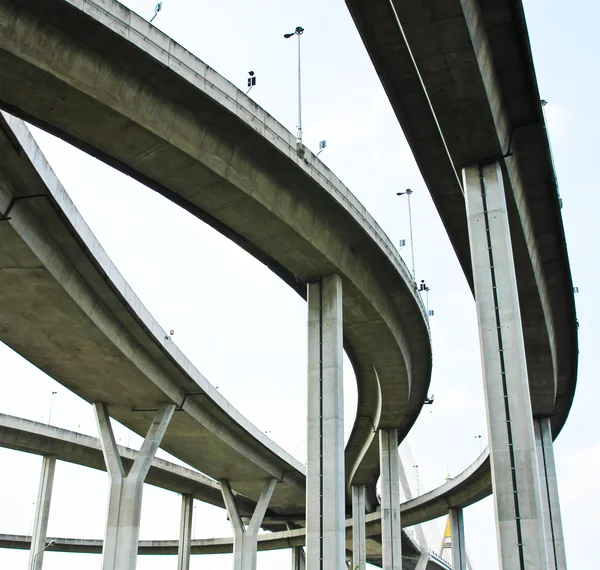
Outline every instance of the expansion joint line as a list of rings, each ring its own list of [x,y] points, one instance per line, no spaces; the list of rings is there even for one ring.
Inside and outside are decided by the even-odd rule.
[[[544,471],[544,476],[548,507],[553,550],[554,568],[558,570],[558,564],[556,548],[554,524],[550,491],[548,483],[548,478],[546,454],[544,441],[544,437],[541,422],[538,418],[538,423],[539,427]]]
[[[323,340],[323,280],[321,277],[319,280],[319,461],[320,463],[319,470],[319,550],[320,570],[323,570],[324,556],[324,459],[324,421],[323,416],[324,410],[323,399],[324,391]]]
[[[484,219],[491,276],[496,326],[503,394],[506,427],[508,442],[514,506],[520,566],[521,570],[525,570],[521,519],[520,514],[520,509],[513,437],[507,384],[502,332],[497,289],[496,277],[487,203],[487,199],[482,167],[480,163],[478,167]]]

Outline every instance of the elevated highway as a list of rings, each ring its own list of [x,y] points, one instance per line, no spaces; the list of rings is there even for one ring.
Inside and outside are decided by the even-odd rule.
[[[343,278],[344,345],[356,372],[359,393],[357,414],[346,452],[347,482],[369,484],[371,507],[375,504],[374,488],[380,467],[374,432],[379,428],[397,428],[401,439],[412,426],[424,402],[431,373],[431,351],[425,310],[403,261],[382,231],[341,182],[309,151],[297,152],[295,138],[234,86],[138,16],[113,1],[28,0],[24,2],[0,1],[0,106],[57,135],[154,189],[216,228],[258,258],[304,297],[308,281],[335,272]],[[140,412],[130,412],[133,407],[155,408],[161,394],[121,393],[109,388],[114,381],[104,378],[94,386],[108,386],[104,393],[92,393],[80,377],[63,368],[65,361],[42,368],[86,399],[106,397],[112,416],[141,434],[149,420]],[[178,368],[163,340],[162,330],[146,341],[165,366]],[[171,400],[195,406],[208,404],[213,398],[184,389],[185,381]],[[174,441],[165,441],[168,451],[194,465],[191,448]],[[1,338],[25,357],[41,363],[41,357],[30,354],[15,333]],[[302,509],[301,501],[281,501],[283,510]],[[116,270],[103,268],[94,278],[101,281]],[[258,489],[244,488],[243,493],[256,497]],[[30,39],[33,28],[37,39],[33,44]]]
[[[100,441],[96,438],[16,417],[0,414],[0,447],[46,456],[51,455],[60,460],[95,469],[105,470]],[[464,508],[491,494],[489,455],[487,449],[464,471],[436,489],[401,504],[402,522],[405,528],[447,515],[449,508]],[[224,508],[224,504],[218,487],[218,483],[193,470],[159,459],[154,459],[146,483],[181,494],[192,494],[196,499]],[[281,531],[259,535],[259,550],[290,548],[305,545],[305,528],[298,528],[290,531]],[[381,512],[375,512],[368,515],[366,521],[367,550],[370,563],[381,564]],[[58,538],[54,550],[67,552],[101,553],[102,541]],[[232,552],[232,538],[193,540],[192,552],[196,554],[209,554]],[[139,554],[177,554],[177,541],[140,541]],[[409,536],[403,533],[403,570],[411,570],[419,557],[419,548]],[[29,548],[30,537],[6,535],[0,537],[0,547],[11,548]],[[303,525],[305,521],[301,518],[295,520],[272,515],[265,518],[265,528],[276,528],[285,523]],[[119,450],[127,465],[132,463],[138,452],[120,445]],[[346,521],[347,549],[352,550],[352,518]],[[238,496],[244,511],[250,513],[254,510],[255,502]],[[446,567],[436,558],[431,558],[428,568]]]
[[[571,276],[560,209],[560,200],[537,83],[522,2],[510,0],[489,1],[483,0],[346,0],[347,5],[400,123],[471,287],[473,279],[461,169],[466,166],[501,161],[507,188],[507,201],[526,351],[528,375],[534,416],[551,418],[553,437],[557,436],[567,417],[575,391],[578,353],[577,325]]]

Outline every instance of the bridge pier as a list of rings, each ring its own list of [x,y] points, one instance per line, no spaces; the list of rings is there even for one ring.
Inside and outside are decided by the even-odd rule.
[[[551,426],[549,418],[535,418],[534,425],[542,502],[543,508],[545,541],[548,558],[548,569],[553,570],[567,570],[566,556],[560,509],[553,445]]]
[[[177,570],[190,570],[191,545],[192,535],[193,509],[193,495],[189,494],[183,494],[181,497],[182,501],[181,508],[181,512],[180,533],[178,551],[178,559]]]
[[[306,542],[307,570],[344,570],[346,565],[345,536],[345,499],[343,409],[343,345],[342,322],[342,281],[338,275],[329,275],[309,284],[308,289],[308,418],[307,425]]]
[[[380,467],[381,475],[381,510],[382,544],[383,570],[402,570],[402,558],[401,539],[402,533],[400,511],[400,488],[399,484],[400,474],[397,429],[393,428],[379,430]]]
[[[292,547],[292,570],[306,570],[306,557],[305,553],[304,548],[300,546],[301,547]]]
[[[224,480],[219,482],[221,490],[231,524],[234,535],[233,552],[234,561],[233,570],[256,570],[257,562],[257,536],[277,481],[276,479],[267,479],[264,487],[248,526],[244,526],[232,491],[229,482]]]
[[[110,481],[109,501],[105,536],[102,555],[102,570],[135,570],[137,562],[138,543],[144,481],[175,409],[175,404],[163,405],[154,418],[136,459],[127,475],[125,473],[112,428],[106,404],[95,403],[94,407],[98,424],[102,449]]]
[[[52,456],[44,456],[43,460],[33,528],[31,542],[28,570],[41,570],[45,551],[48,522],[52,495],[53,484],[56,462],[56,458]]]
[[[508,217],[501,168],[499,162],[484,166],[476,165],[463,168],[463,184],[465,192],[467,215],[482,358],[490,448],[492,482],[501,570],[530,570],[547,567],[546,549],[543,537],[543,518],[532,414],[521,318]]]
[[[365,500],[366,490],[365,485],[352,485],[352,492],[353,537],[353,555],[352,566],[353,570],[366,570],[366,511]]]
[[[463,508],[449,508],[451,540],[452,562],[452,570],[468,570],[468,566],[465,541],[464,527]]]

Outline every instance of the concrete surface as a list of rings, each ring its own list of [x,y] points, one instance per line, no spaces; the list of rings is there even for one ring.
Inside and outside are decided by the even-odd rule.
[[[98,439],[39,423],[0,414],[0,446],[31,453],[44,454],[51,451],[58,459],[102,470],[106,469],[102,456]],[[464,471],[438,488],[400,505],[403,525],[410,526],[445,515],[451,507],[457,508],[470,505],[491,493],[489,457],[487,449],[475,462]],[[220,495],[219,484],[192,470],[184,468],[159,459],[154,459],[146,481],[154,485],[182,494],[191,492],[199,501],[209,498],[211,503],[224,508],[223,500],[217,502],[211,494],[214,488]],[[305,531],[302,527],[284,532],[258,534],[258,550],[299,547],[305,545]],[[367,560],[373,563],[381,563],[381,512],[374,512],[365,516],[365,529]],[[232,538],[222,541],[193,541],[192,552],[198,553],[232,552]],[[410,568],[415,568],[420,555],[419,547],[403,531],[403,568],[407,568],[408,560],[412,560]],[[87,552],[86,548],[92,548],[91,552],[101,552],[93,548],[102,541],[81,542],[69,539],[58,539],[57,549],[66,548],[74,552]],[[296,526],[305,524],[303,519],[293,519],[267,514],[263,522],[263,528],[280,528],[291,524]],[[152,547],[159,553],[174,554],[178,551],[178,541],[157,541]],[[134,461],[138,452],[120,446],[119,452],[126,467]],[[21,548],[26,537],[0,539],[0,547]],[[346,550],[352,551],[352,519],[347,519],[345,523],[346,529]],[[234,492],[235,501],[239,508],[242,501],[247,501],[247,512],[252,513],[255,505],[252,501]],[[140,554],[145,553],[144,547],[140,546]]]
[[[543,528],[543,512],[528,379],[512,245],[501,165],[496,162],[482,167],[476,165],[462,169],[474,279],[475,294],[483,371],[497,537],[501,570],[520,570],[546,568],[548,563]]]
[[[47,544],[46,539],[51,501],[56,462],[56,457],[52,456],[44,456],[42,464],[40,482],[34,517],[29,562],[28,566],[29,570],[42,570],[44,551]]]
[[[306,494],[307,570],[345,570],[346,558],[344,539],[345,500],[344,455],[344,436],[342,314],[343,299],[342,280],[338,275],[327,275],[308,285],[308,333],[307,434],[307,489]]]
[[[175,410],[175,404],[163,404],[155,415],[147,434],[129,472],[125,472],[113,431],[107,406],[103,404],[94,404],[102,448],[110,483],[105,532],[102,555],[102,570],[135,570],[137,565],[137,550],[139,539],[144,482],[149,469],[166,431]]]
[[[233,533],[233,570],[256,570],[257,564],[257,552],[258,534],[271,497],[277,483],[277,479],[267,479],[264,483],[264,487],[248,526],[243,525],[234,496],[228,481],[221,481],[220,485]]]
[[[365,482],[373,492],[379,468],[372,426],[396,427],[403,438],[414,422],[425,400],[431,369],[431,353],[425,310],[406,268],[391,242],[348,190],[310,151],[302,158],[297,154],[295,137],[226,80],[138,16],[114,1],[68,0],[26,0],[17,7],[9,0],[0,2],[0,106],[56,134],[160,192],[241,245],[305,296],[305,283],[318,276],[335,273],[342,277],[344,290],[344,344],[357,373],[359,398],[357,418],[346,451],[347,482]],[[119,410],[118,420],[140,432],[128,412]],[[244,493],[258,495],[257,485],[252,489],[233,486]],[[28,39],[34,27],[37,39],[34,46]],[[17,339],[5,339],[16,346]],[[276,495],[273,504],[282,504]]]
[[[400,461],[398,449],[398,436],[395,429],[381,429],[379,433],[379,438],[381,469],[381,515],[382,537],[382,558],[384,570],[402,570],[402,543],[401,539],[402,533],[400,507],[400,478],[399,465]]]
[[[179,537],[177,570],[190,570],[190,562],[193,520],[193,503],[194,497],[190,494],[182,494],[180,530]]]
[[[577,323],[571,277],[557,188],[521,1],[476,2],[472,0],[345,0],[405,134],[468,280],[472,287],[472,272],[463,192],[460,170],[466,165],[502,160],[510,190],[507,197],[534,415],[551,418],[555,438],[566,420],[575,390],[578,358]]]

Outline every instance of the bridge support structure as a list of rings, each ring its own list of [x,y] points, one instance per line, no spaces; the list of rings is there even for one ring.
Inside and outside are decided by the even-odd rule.
[[[34,522],[32,534],[28,570],[41,570],[45,551],[47,531],[52,494],[53,484],[56,462],[56,458],[52,456],[44,456],[43,458],[39,488],[34,518]]]
[[[398,441],[397,428],[381,428],[379,433],[380,468],[381,476],[381,510],[383,570],[402,570],[402,555],[401,540],[402,534],[400,508],[400,463],[398,449]]]
[[[502,172],[500,164],[496,162],[485,165],[474,165],[463,168],[463,178],[482,358],[488,429],[490,445],[491,470],[500,563],[501,570],[525,570],[547,567],[543,517],[532,413],[516,277]]]
[[[102,570],[136,570],[143,488],[144,481],[175,409],[175,404],[164,404],[156,414],[136,459],[127,475],[125,473],[112,428],[106,404],[94,403],[102,449],[110,482],[109,501],[105,536],[102,554]]]
[[[231,524],[234,535],[233,550],[234,565],[232,570],[256,570],[257,562],[258,533],[276,484],[277,479],[267,479],[263,490],[247,527],[243,523],[229,481],[224,480],[219,482],[221,490]]]
[[[365,503],[366,489],[365,485],[352,485],[352,488],[353,544],[353,553],[352,566],[353,570],[366,570],[366,507]]]
[[[465,541],[464,525],[463,508],[451,508],[449,511],[451,535],[452,567],[453,570],[468,570],[468,562]]]
[[[558,490],[551,426],[549,418],[535,418],[534,423],[534,429],[536,444],[544,522],[544,530],[549,570],[566,570],[567,566]]]
[[[301,547],[292,547],[292,570],[306,570],[306,557],[305,553],[304,548],[300,546]]]
[[[178,552],[178,557],[177,570],[190,570],[191,545],[192,535],[193,511],[193,495],[189,494],[182,494],[180,530]]]
[[[343,418],[343,343],[342,320],[342,281],[339,275],[328,275],[308,284],[308,396],[307,447],[306,514],[306,553],[308,570],[344,570],[346,566],[345,535],[344,425]]]

